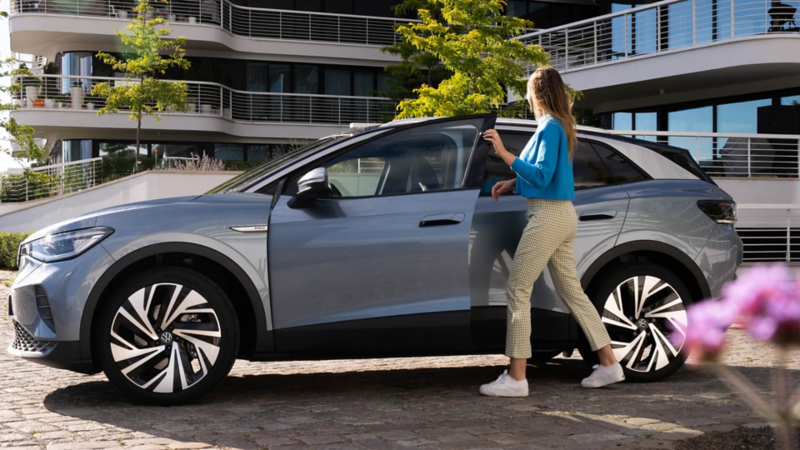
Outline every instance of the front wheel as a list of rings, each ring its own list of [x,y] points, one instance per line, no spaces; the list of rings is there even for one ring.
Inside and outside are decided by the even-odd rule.
[[[669,270],[653,263],[628,263],[615,266],[603,274],[603,281],[588,293],[598,310],[611,339],[613,352],[622,366],[627,381],[656,381],[667,377],[677,371],[685,363],[685,356],[681,351],[687,323],[686,307],[691,303],[691,295],[681,280]],[[597,363],[597,356],[590,348],[584,336],[578,348],[584,360],[592,365]],[[674,328],[680,337],[675,344],[668,338]]]
[[[158,268],[134,275],[117,289],[106,299],[95,328],[95,352],[106,375],[120,389],[147,403],[166,405],[179,404],[197,399],[219,383],[229,373],[237,356],[239,343],[239,325],[234,309],[224,292],[209,279],[195,272],[177,268]]]

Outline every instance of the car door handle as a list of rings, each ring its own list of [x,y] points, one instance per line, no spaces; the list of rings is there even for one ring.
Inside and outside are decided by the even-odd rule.
[[[617,210],[603,210],[601,211],[585,211],[580,214],[580,221],[606,220],[613,219],[617,214]]]
[[[466,217],[464,213],[450,213],[446,214],[442,214],[426,216],[421,219],[419,223],[419,227],[429,227],[451,225],[455,225],[461,223]]]

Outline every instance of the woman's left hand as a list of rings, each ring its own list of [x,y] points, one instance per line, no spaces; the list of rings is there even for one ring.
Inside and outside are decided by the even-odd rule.
[[[513,162],[517,157],[506,149],[497,131],[493,129],[483,132],[483,137],[487,142],[493,146],[497,155],[507,164],[511,166]]]
[[[483,137],[487,142],[493,146],[497,154],[500,155],[506,150],[502,141],[497,131],[493,129],[490,129],[483,132]]]

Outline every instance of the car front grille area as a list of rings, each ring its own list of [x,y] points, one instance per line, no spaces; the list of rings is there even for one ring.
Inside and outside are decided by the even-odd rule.
[[[39,341],[32,335],[21,325],[12,319],[14,327],[14,338],[11,344],[11,348],[18,351],[27,352],[33,352],[45,354],[50,352],[56,345],[56,342],[44,341]]]

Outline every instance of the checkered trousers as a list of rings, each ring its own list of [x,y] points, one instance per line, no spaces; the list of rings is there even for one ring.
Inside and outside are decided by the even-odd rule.
[[[514,257],[513,267],[507,284],[507,320],[506,357],[526,359],[531,357],[530,337],[531,333],[531,296],[534,284],[547,265],[558,295],[570,310],[587,337],[592,349],[597,350],[611,343],[610,338],[596,309],[584,292],[577,276],[573,247],[573,243],[577,230],[577,217],[572,202],[567,200],[551,200],[527,198],[529,221],[523,233]]]

